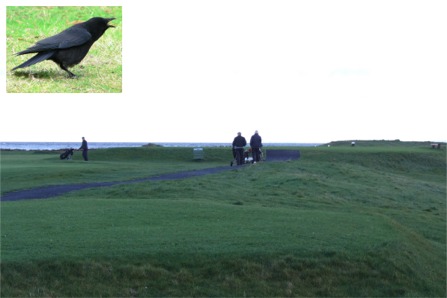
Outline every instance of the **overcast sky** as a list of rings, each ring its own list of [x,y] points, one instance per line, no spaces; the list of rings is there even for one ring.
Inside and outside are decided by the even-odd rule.
[[[84,135],[89,141],[134,142],[231,142],[239,130],[248,139],[257,129],[265,142],[323,142],[354,139],[381,139],[411,141],[446,141],[447,137],[445,104],[447,97],[447,6],[445,1],[422,0],[418,1],[283,1],[279,0],[263,1],[193,1],[96,1],[65,1],[63,5],[123,5],[123,57],[123,92],[119,94],[7,94],[5,86],[5,63],[1,61],[1,128],[0,141],[77,141]],[[5,5],[57,5],[60,1],[42,1],[2,0],[2,19],[5,15]],[[1,55],[5,58],[5,38],[2,38]],[[5,35],[5,21],[0,24],[1,34]],[[69,103],[65,106],[60,105],[65,99]]]

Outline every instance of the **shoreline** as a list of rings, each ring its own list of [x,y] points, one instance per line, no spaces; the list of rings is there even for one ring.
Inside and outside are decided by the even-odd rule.
[[[122,142],[89,142],[89,150],[100,149],[123,148],[147,148],[154,147],[177,148],[195,148],[199,147],[210,148],[226,148],[231,147],[231,143],[208,143],[204,142],[200,143],[199,142],[183,143],[182,142],[176,143],[172,142],[160,143],[144,143]],[[80,147],[80,142],[0,142],[0,151],[58,151],[70,149],[76,149]],[[264,146],[271,147],[269,146],[280,147],[312,147],[321,145],[324,143],[265,143]]]
[[[336,146],[350,146],[354,142],[358,146],[400,146],[405,145],[431,146],[434,144],[441,144],[441,148],[445,148],[447,142],[423,141],[411,141],[389,140],[344,140],[342,141],[332,141],[328,143],[264,143],[264,147],[305,147]],[[231,148],[231,143],[181,142],[148,143],[138,142],[89,142],[89,150],[119,148],[153,148],[157,147],[166,148],[196,148],[200,147],[207,148]],[[23,151],[52,152],[79,148],[81,142],[0,142],[0,151]]]

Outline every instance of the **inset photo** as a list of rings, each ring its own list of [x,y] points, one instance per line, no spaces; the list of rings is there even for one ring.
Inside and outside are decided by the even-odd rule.
[[[7,78],[6,87],[7,93],[122,93],[122,6],[114,6],[7,6],[6,11],[7,18],[6,27]]]

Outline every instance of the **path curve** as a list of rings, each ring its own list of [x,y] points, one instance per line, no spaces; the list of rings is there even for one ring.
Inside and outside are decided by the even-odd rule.
[[[176,180],[218,173],[236,168],[225,166],[220,166],[222,167],[209,168],[165,174],[143,178],[140,178],[126,181],[104,182],[58,185],[38,187],[26,190],[13,191],[2,195],[0,201],[13,201],[35,199],[44,199],[54,197],[65,194],[69,192],[98,187],[105,187],[119,185],[138,183],[148,181],[155,181]]]

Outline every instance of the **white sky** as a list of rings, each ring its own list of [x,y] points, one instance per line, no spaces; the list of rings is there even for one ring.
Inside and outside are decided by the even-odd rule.
[[[0,141],[79,141],[82,135],[90,141],[183,142],[231,142],[239,130],[248,139],[257,129],[265,142],[324,142],[353,139],[373,139],[431,141],[447,141],[445,104],[447,97],[447,2],[430,0],[410,1],[377,0],[369,1],[284,1],[280,0],[260,1],[159,0],[155,1],[64,1],[64,5],[123,5],[123,92],[119,94],[7,94],[5,84],[5,63],[0,61],[1,102]],[[60,5],[60,1],[42,1],[8,0],[1,3],[1,14],[4,19],[6,5]],[[5,36],[5,22],[1,21],[0,32]],[[6,44],[0,44],[3,58]]]

